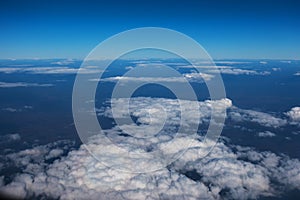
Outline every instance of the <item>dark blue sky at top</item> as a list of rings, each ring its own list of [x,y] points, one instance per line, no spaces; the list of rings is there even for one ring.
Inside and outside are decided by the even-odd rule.
[[[283,0],[263,1],[235,1],[231,0],[217,1],[172,1],[168,0],[152,1],[70,1],[43,0],[35,1],[8,1],[0,1],[0,58],[84,58],[98,43],[111,36],[127,29],[150,26],[170,28],[184,33],[198,41],[214,59],[230,58],[287,59],[300,59],[300,1]]]

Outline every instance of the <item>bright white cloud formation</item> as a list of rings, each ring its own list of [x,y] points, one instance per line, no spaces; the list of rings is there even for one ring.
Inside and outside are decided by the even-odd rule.
[[[61,199],[99,199],[99,197],[106,199],[157,199],[161,198],[184,199],[197,199],[201,198],[210,199],[245,199],[279,195],[285,188],[294,189],[300,189],[300,160],[291,159],[286,156],[279,156],[269,152],[258,152],[252,149],[238,146],[227,146],[221,141],[208,156],[202,159],[197,159],[199,151],[207,146],[196,139],[194,145],[189,148],[180,159],[167,167],[155,172],[146,174],[124,173],[103,165],[90,155],[84,146],[72,151],[65,157],[58,159],[52,164],[46,164],[47,157],[53,150],[41,146],[26,150],[19,153],[8,155],[18,166],[26,169],[20,174],[8,185],[2,185],[1,192],[23,198],[41,195]],[[97,150],[115,148],[98,142]],[[106,150],[107,157],[113,159],[114,153]],[[176,148],[171,151],[181,152],[181,148]],[[175,138],[178,143],[184,138]],[[144,161],[136,158],[138,163]],[[278,182],[276,186],[273,181]]]
[[[24,170],[19,174],[10,183],[5,185],[3,180],[0,191],[21,198],[27,197],[42,196],[65,199],[173,199],[255,199],[261,196],[276,196],[287,189],[300,189],[300,160],[292,159],[284,155],[279,155],[269,152],[259,152],[251,148],[232,145],[222,139],[208,156],[201,158],[201,152],[209,147],[209,141],[205,143],[201,141],[201,136],[196,135],[189,137],[172,135],[172,129],[167,129],[159,136],[155,137],[151,140],[127,136],[117,128],[105,130],[105,135],[96,135],[91,142],[86,145],[90,148],[103,152],[104,158],[112,165],[104,165],[91,156],[83,144],[79,149],[70,151],[67,156],[60,156],[69,148],[68,144],[39,146],[16,153],[11,153],[5,157]],[[137,151],[145,153],[149,151],[157,151],[158,155],[183,154],[179,159],[166,167],[151,173],[127,173],[116,170],[121,163],[116,162],[119,158],[115,150],[117,144],[130,151]],[[176,105],[176,100],[141,98],[135,98],[133,104],[133,114],[142,125],[150,122],[148,115],[151,104],[158,103],[163,106],[170,105],[165,109],[175,109],[169,116],[172,127],[176,126]],[[247,111],[241,111],[240,118],[256,122],[261,121],[265,125],[280,125],[284,123],[271,115]],[[200,107],[202,116],[206,116],[212,103],[217,107],[231,107],[231,100],[224,99],[216,102],[210,101],[202,102]],[[132,164],[143,163],[146,168],[157,164],[155,158],[150,162],[145,162],[144,157],[137,154]],[[106,134],[114,143],[104,143],[103,138]],[[105,116],[110,116],[110,109],[101,109]],[[177,145],[165,148],[170,141]],[[121,118],[123,114],[121,106],[118,114]],[[186,143],[190,144],[189,149],[183,149]],[[192,101],[185,108],[192,108]],[[48,159],[57,159],[49,164]],[[258,116],[261,120],[255,119],[254,117]]]
[[[294,122],[300,122],[300,107],[295,107],[293,108],[285,114]]]

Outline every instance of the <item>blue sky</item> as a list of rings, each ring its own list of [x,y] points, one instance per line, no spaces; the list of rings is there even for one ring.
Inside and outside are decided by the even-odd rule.
[[[0,58],[75,58],[82,59],[99,43],[105,39],[117,33],[133,28],[150,26],[170,28],[186,34],[198,41],[214,59],[232,58],[251,59],[300,59],[300,2],[288,0],[258,1],[253,0],[239,1],[228,0],[224,1],[172,1],[168,0],[162,1],[70,1],[45,1],[13,1],[1,1],[0,6]]]

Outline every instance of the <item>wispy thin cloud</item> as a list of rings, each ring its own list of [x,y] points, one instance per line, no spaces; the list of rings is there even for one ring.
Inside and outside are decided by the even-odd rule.
[[[22,87],[50,87],[55,85],[52,84],[48,84],[34,83],[18,82],[0,82],[0,88],[7,88]]]

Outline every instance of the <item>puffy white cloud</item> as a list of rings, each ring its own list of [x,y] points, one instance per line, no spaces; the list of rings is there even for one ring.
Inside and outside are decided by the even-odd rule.
[[[285,188],[300,189],[300,164],[299,160],[291,159],[286,156],[279,156],[269,152],[258,152],[250,148],[246,148],[238,146],[229,147],[222,142],[218,143],[213,150],[207,157],[199,159],[199,153],[206,145],[198,140],[194,140],[193,145],[176,161],[167,167],[151,173],[128,173],[116,170],[114,167],[104,165],[91,156],[88,150],[83,146],[76,150],[71,151],[68,155],[57,160],[52,164],[35,169],[33,167],[19,175],[9,184],[1,187],[1,192],[23,198],[33,195],[45,195],[52,198],[69,199],[98,199],[100,195],[102,198],[124,199],[138,199],[143,198],[156,199],[160,198],[191,199],[207,198],[208,199],[218,199],[222,198],[229,199],[242,199],[257,198],[261,196],[272,196],[280,194]],[[25,163],[18,161],[34,155],[33,160],[37,163],[36,156],[43,159],[48,154],[50,150],[45,152],[34,149],[21,153],[22,157],[13,157],[22,166],[30,165],[32,161],[28,159]],[[100,151],[106,150],[107,156],[115,164],[113,159],[114,153],[108,150],[115,148],[98,140],[96,148]],[[179,152],[182,150],[179,145],[171,149],[160,148],[161,143],[157,148],[165,154],[171,151]],[[185,139],[175,137],[175,141],[185,141]],[[276,186],[272,181],[278,182],[280,186]],[[137,157],[136,162],[144,162]],[[39,160],[41,166],[45,161]],[[156,163],[144,163],[147,165]],[[23,157],[24,153],[28,157]]]
[[[232,101],[226,98],[214,101],[208,100],[202,102],[186,100],[180,100],[180,103],[177,99],[156,98],[140,97],[135,98],[131,98],[129,107],[132,115],[137,118],[137,122],[144,124],[149,124],[156,125],[166,120],[166,125],[175,125],[180,123],[180,120],[183,120],[182,125],[187,127],[191,124],[197,124],[200,118],[201,123],[208,122],[211,115],[211,110],[213,107],[216,114],[217,114],[228,108],[232,107]],[[98,115],[102,115],[116,119],[117,118],[124,118],[125,114],[128,112],[126,107],[123,105],[129,100],[124,98],[117,99],[112,99],[112,101],[106,103],[111,103],[111,106],[114,107],[114,111],[113,116],[110,107],[104,107],[104,109],[98,109]],[[168,113],[167,119],[165,119],[164,113]],[[199,107],[199,110],[195,109]]]
[[[159,136],[148,138],[139,138],[127,136],[118,128],[106,129],[103,133],[90,138],[90,142],[76,150],[70,151],[67,156],[61,156],[69,147],[67,143],[40,146],[7,155],[6,157],[24,170],[14,178],[12,182],[1,186],[0,191],[12,195],[22,198],[26,197],[43,196],[64,199],[155,199],[246,199],[254,199],[264,196],[276,196],[289,189],[300,189],[300,161],[284,155],[279,155],[269,152],[259,152],[252,148],[233,145],[221,139],[211,152],[206,157],[202,158],[202,152],[210,146],[210,141],[203,142],[202,137],[198,135],[191,136],[187,133],[173,136],[172,129],[164,129]],[[179,122],[176,118],[179,109],[176,100],[145,98],[133,98],[132,113],[141,124],[153,123],[155,125],[158,121],[150,122],[149,115],[160,117],[160,111],[150,106],[157,104],[162,106],[172,113],[168,114],[168,119],[172,119],[168,125],[174,127]],[[163,156],[171,154],[182,155],[172,163],[151,173],[130,173],[118,170],[123,168],[123,164],[140,165],[148,169],[155,168],[159,159],[148,152],[154,152],[158,156]],[[216,101],[194,102],[186,101],[185,109],[190,110],[192,122],[193,104],[197,103],[201,104],[200,111],[202,118],[207,116],[212,106],[217,109],[231,107],[231,101],[227,99]],[[265,120],[263,124],[273,124],[278,125],[278,120],[274,120],[271,115],[258,114],[247,111],[242,111],[241,115],[250,120],[255,116],[271,118],[273,120]],[[118,150],[120,146],[128,152],[140,152],[130,159],[124,159]],[[116,99],[115,106],[120,109],[116,117],[125,116],[121,106],[124,99]],[[101,152],[101,160],[106,162],[100,162],[92,156],[86,147],[94,152]],[[110,111],[102,108],[103,115],[110,116]],[[103,137],[108,137],[113,143],[106,143]],[[50,158],[55,159],[53,163],[47,163]]]
[[[300,107],[293,107],[290,111],[286,112],[286,114],[292,121],[292,123],[300,122]]]
[[[46,159],[56,158],[60,156],[65,152],[61,149],[53,149],[48,153],[50,154],[46,155],[45,159]]]
[[[293,75],[300,76],[300,72],[298,72]]]

